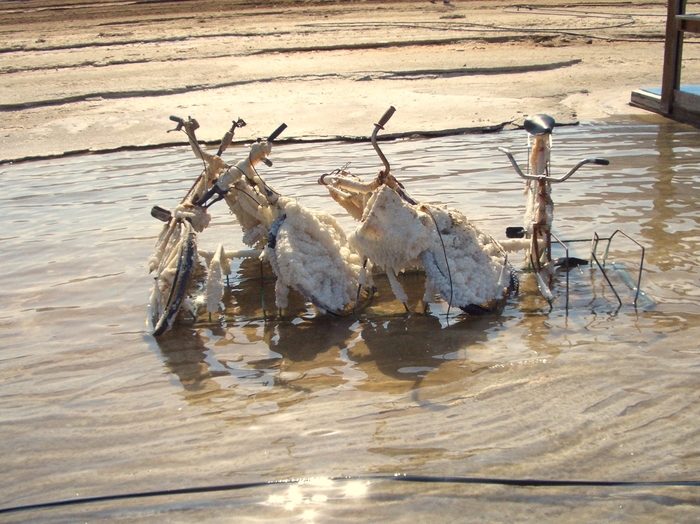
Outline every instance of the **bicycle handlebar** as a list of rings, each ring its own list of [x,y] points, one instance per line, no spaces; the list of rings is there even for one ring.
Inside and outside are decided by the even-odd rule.
[[[590,158],[582,160],[577,164],[565,175],[563,177],[557,178],[541,175],[542,176],[528,175],[524,174],[511,153],[505,148],[500,147],[497,149],[507,156],[516,172],[520,177],[526,180],[538,180],[543,179],[551,183],[557,183],[565,181],[569,178],[582,166],[590,163],[598,165],[609,165],[611,161],[601,158]]]
[[[167,131],[169,132],[176,131],[180,131],[185,126],[186,132],[190,130],[186,124],[191,121],[191,125],[192,131],[196,130],[199,126],[196,120],[187,118],[189,119],[187,121],[182,118],[172,115],[168,118],[172,121],[178,124],[175,129]],[[188,135],[189,137],[189,132]]]
[[[207,208],[224,197],[229,189],[223,190],[215,183],[201,198],[194,203],[195,205]],[[207,204],[207,203],[211,197],[217,194],[217,198],[211,202]]]
[[[609,160],[600,158],[589,158],[581,161],[570,170],[567,174],[560,178],[556,178],[546,177],[551,182],[562,182],[566,180],[570,177],[582,166],[590,163],[598,165],[609,165]]]

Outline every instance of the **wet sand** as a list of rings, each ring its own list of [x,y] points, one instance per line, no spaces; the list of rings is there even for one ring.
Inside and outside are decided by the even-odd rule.
[[[268,3],[244,1],[132,2],[33,0],[1,3],[0,103],[0,161],[5,162],[83,151],[108,151],[130,146],[144,147],[181,142],[181,136],[167,133],[169,114],[196,117],[202,126],[199,138],[215,142],[237,116],[249,122],[239,139],[266,135],[281,122],[289,124],[285,139],[320,139],[368,136],[376,119],[391,105],[397,108],[386,134],[444,134],[501,129],[520,124],[524,116],[546,111],[562,124],[646,112],[629,105],[631,90],[660,85],[666,8],[663,2],[560,3],[545,0],[518,6],[502,1],[309,2],[286,0]],[[683,56],[690,64],[699,53],[689,44]]]

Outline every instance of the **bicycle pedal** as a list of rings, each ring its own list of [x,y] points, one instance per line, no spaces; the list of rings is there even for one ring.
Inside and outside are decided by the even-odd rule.
[[[172,217],[172,213],[168,210],[159,206],[154,206],[151,210],[151,216],[161,221],[166,223],[170,221]]]
[[[510,239],[519,238],[524,238],[525,236],[525,229],[522,227],[507,227],[506,230],[506,237]]]
[[[565,269],[569,269],[583,265],[588,265],[590,261],[575,257],[563,257],[555,260],[554,263],[554,267]]]

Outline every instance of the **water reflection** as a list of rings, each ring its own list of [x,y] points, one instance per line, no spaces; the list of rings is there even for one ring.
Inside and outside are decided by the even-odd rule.
[[[198,328],[178,327],[156,341],[168,369],[182,385],[181,395],[190,404],[208,409],[240,411],[244,405],[249,412],[253,403],[275,403],[274,411],[323,390],[336,389],[352,389],[401,393],[436,384],[447,385],[478,373],[503,360],[503,354],[497,358],[484,348],[489,338],[499,337],[507,319],[493,316],[452,320],[447,328],[439,318],[429,315],[412,315],[407,317],[360,321],[353,318],[319,319],[238,323],[225,327]],[[532,341],[532,331],[528,329],[528,338]],[[263,414],[261,409],[252,409],[257,414]]]
[[[358,334],[351,329],[353,321],[324,322],[323,326],[298,320],[293,322],[279,321],[240,323],[229,327],[213,326],[209,329],[193,328],[178,326],[156,341],[169,372],[173,373],[182,386],[181,394],[188,404],[215,411],[239,412],[237,416],[256,416],[277,411],[301,401],[316,390],[337,387],[348,381],[342,369],[345,365],[340,357],[340,347],[345,348]]]
[[[209,351],[205,344],[205,340],[195,331],[186,327],[177,325],[165,336],[155,339],[169,373],[173,374],[178,380],[183,390],[181,394],[189,404],[196,406],[209,404],[212,398],[219,398],[227,395],[216,378],[228,376],[231,374],[225,369],[214,369],[207,360],[209,356]],[[228,396],[234,396],[229,391]]]
[[[685,172],[690,168],[692,172],[696,172],[697,164],[689,153],[689,148],[682,146],[687,131],[677,126],[659,126],[653,143],[658,154],[655,161],[648,167],[654,175],[650,187],[653,191],[652,197],[653,211],[645,216],[641,233],[656,248],[650,252],[649,260],[663,270],[676,269],[681,261],[678,257],[677,251],[678,245],[687,246],[686,239],[689,233],[696,240],[697,217],[689,213],[697,207],[697,187],[693,187],[692,178],[683,180]],[[689,159],[693,165],[686,165]]]
[[[440,320],[433,316],[413,315],[408,318],[364,322],[361,327],[362,343],[354,345],[348,352],[348,357],[374,378],[358,386],[364,390],[388,390],[395,392],[412,390],[430,383],[448,384],[487,368],[493,363],[487,355],[479,357],[478,347],[488,339],[488,331],[501,322],[495,317],[472,318],[466,317],[444,329]],[[469,360],[470,355],[475,355],[476,361]],[[383,375],[380,380],[377,373]]]

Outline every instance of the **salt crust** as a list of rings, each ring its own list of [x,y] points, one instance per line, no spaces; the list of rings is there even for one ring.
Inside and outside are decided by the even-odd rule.
[[[430,219],[424,213],[420,213],[416,208],[405,203],[393,190],[386,186],[381,186],[369,199],[361,224],[349,237],[349,246],[361,256],[368,259],[385,270],[391,270],[395,275],[409,266],[414,265],[421,253],[429,247],[429,232],[424,223]]]
[[[276,306],[282,309],[288,307],[288,296],[290,287],[300,293],[322,311],[341,312],[352,302],[357,290],[361,265],[359,257],[348,248],[346,236],[334,218],[326,212],[313,211],[288,198],[280,197],[258,176],[252,164],[270,154],[270,146],[266,141],[261,144],[253,144],[249,157],[238,163],[232,172],[244,175],[233,182],[225,198],[230,209],[236,217],[244,232],[243,241],[251,247],[265,243],[262,258],[269,261],[277,277],[276,288]],[[272,225],[281,215],[285,217],[278,231],[274,233],[274,242],[268,242]],[[260,190],[264,187],[272,191],[273,199],[269,199]]]
[[[276,304],[280,309],[288,306],[288,288],[296,289],[322,311],[341,312],[352,302],[356,293],[361,269],[361,261],[359,256],[350,251],[345,234],[333,217],[325,212],[311,210],[290,199],[280,198],[278,204],[281,210],[286,216],[276,236],[273,248],[269,243],[263,253],[263,257],[270,261],[278,278],[276,289]]]
[[[545,207],[541,210],[541,203],[537,196],[538,188],[536,181],[532,180],[528,180],[525,187],[526,201],[526,209],[524,217],[524,228],[528,235],[532,237],[534,225],[543,220],[549,228],[553,221],[553,204],[551,198],[551,184],[546,185]],[[528,142],[533,141],[529,161],[530,175],[540,177],[549,175],[547,170],[549,166],[551,146],[552,142],[551,134],[534,137],[528,136]]]
[[[438,230],[434,227],[430,228],[430,246],[423,253],[421,258],[430,286],[452,305],[463,306],[474,304],[482,304],[502,297],[504,290],[504,258],[502,249],[496,241],[480,231],[459,211],[441,206],[433,206],[423,205],[423,209],[431,214],[437,224]]]
[[[481,232],[459,211],[441,206],[426,205],[416,206],[407,203],[391,188],[383,186],[373,192],[369,199],[360,225],[348,238],[349,247],[362,257],[370,260],[389,274],[393,290],[398,299],[405,302],[406,295],[392,276],[410,267],[424,267],[427,279],[424,300],[432,301],[436,292],[452,305],[463,307],[473,304],[482,304],[502,297],[504,292],[505,259],[502,248],[496,241]]]
[[[173,214],[175,218],[184,219],[189,219],[190,222],[195,230],[200,234],[210,224],[211,217],[206,209],[202,207],[189,204],[180,204],[175,209]]]
[[[157,271],[152,289],[150,299],[151,310],[159,317],[162,312],[162,308],[165,299],[169,294],[174,281],[181,247],[187,237],[191,227],[190,222],[183,221],[181,228],[172,223],[164,225],[153,253],[149,261],[149,271]],[[166,249],[168,254],[166,259]]]
[[[226,259],[223,253],[223,246],[219,244],[215,253],[210,262],[207,274],[206,285],[206,309],[208,313],[213,313],[219,310],[220,304],[224,292],[223,279],[222,281],[223,268],[222,259]]]

